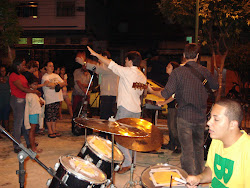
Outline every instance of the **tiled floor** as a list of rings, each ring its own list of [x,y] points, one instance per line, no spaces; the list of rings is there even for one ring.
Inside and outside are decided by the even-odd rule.
[[[47,135],[40,135],[35,138],[39,144],[39,148],[43,148],[43,152],[39,154],[38,158],[42,163],[48,167],[54,167],[55,163],[57,163],[60,156],[71,154],[71,155],[76,156],[79,152],[84,143],[84,136],[73,136],[71,132],[71,119],[64,119],[60,120],[57,126],[62,136],[57,138],[52,139],[47,137]],[[130,175],[130,171],[124,174],[115,174],[114,181],[115,187],[119,188],[126,187],[126,185],[139,184],[144,170],[159,163],[166,163],[177,166],[180,166],[179,155],[173,156],[169,150],[160,150],[155,153],[147,153],[137,152],[136,168],[133,174],[133,179]],[[7,188],[15,188],[19,187],[18,176],[15,171],[19,168],[17,156],[13,151],[12,141],[8,138],[2,134],[3,139],[0,139],[0,147],[0,187]],[[25,185],[26,188],[45,188],[47,180],[52,176],[45,170],[33,160],[27,158],[25,161],[25,168],[26,172]],[[167,143],[168,135],[164,134],[164,142]],[[67,113],[63,117],[68,118]],[[141,187],[140,184],[135,187]],[[22,144],[24,141],[22,138]]]

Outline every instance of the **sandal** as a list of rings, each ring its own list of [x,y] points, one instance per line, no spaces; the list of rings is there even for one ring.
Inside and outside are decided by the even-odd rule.
[[[50,138],[54,138],[58,137],[54,134],[56,133],[51,133],[53,134],[48,134],[48,137]]]
[[[60,137],[62,135],[59,133],[53,133],[57,136],[55,137]]]

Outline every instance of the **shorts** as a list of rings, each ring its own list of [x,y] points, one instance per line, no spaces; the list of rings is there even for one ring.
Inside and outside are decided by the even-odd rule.
[[[45,121],[48,122],[55,122],[57,119],[57,117],[59,113],[60,102],[57,102],[53,103],[45,105]]]
[[[39,124],[39,114],[31,114],[33,115],[29,115],[29,123],[32,124]]]

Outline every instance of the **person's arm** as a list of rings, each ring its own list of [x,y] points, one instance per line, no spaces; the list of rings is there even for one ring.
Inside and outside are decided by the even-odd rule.
[[[203,183],[210,183],[212,180],[212,172],[210,168],[211,167],[206,167],[202,173],[196,176],[192,176],[190,175],[186,178],[188,185],[187,183],[187,187],[191,188],[196,187],[197,187],[198,184]]]
[[[88,46],[87,47],[91,55],[96,57],[103,63],[108,66],[110,64],[111,60],[105,57],[100,54],[97,53]]]
[[[34,93],[40,95],[41,93],[37,90],[32,90],[23,86],[20,80],[15,80],[17,81],[13,81],[13,83],[17,88],[23,92],[28,93]]]
[[[76,82],[80,89],[84,92],[86,92],[86,90],[88,86],[88,84],[83,84],[78,80],[76,80]]]
[[[162,106],[171,102],[174,100],[175,100],[173,96],[171,96],[171,97],[164,101],[158,101],[155,103],[159,106]]]
[[[147,92],[148,91],[150,93],[162,98],[165,98],[161,95],[161,91],[163,90],[153,90],[151,86],[148,84]]]

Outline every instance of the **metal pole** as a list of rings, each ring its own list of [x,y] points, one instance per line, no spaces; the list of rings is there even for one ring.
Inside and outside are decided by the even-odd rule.
[[[196,12],[195,27],[195,43],[198,44],[198,37],[199,23],[199,0],[196,0]]]

